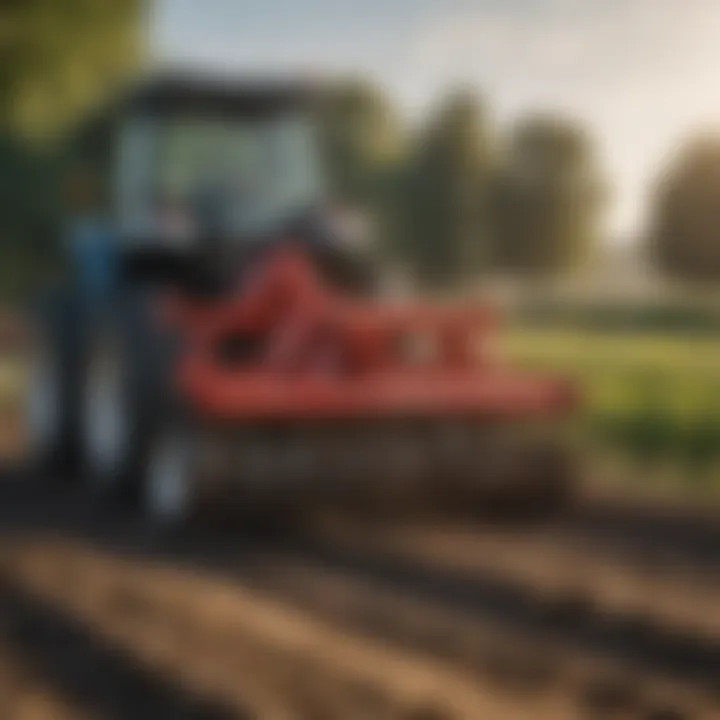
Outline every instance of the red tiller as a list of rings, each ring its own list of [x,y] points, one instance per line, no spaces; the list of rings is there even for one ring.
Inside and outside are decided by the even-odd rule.
[[[289,246],[269,256],[239,296],[203,305],[186,300],[173,300],[166,315],[185,334],[185,351],[177,369],[177,381],[183,396],[197,412],[222,420],[265,420],[404,418],[556,416],[573,410],[578,405],[575,390],[566,380],[535,376],[500,366],[488,351],[497,328],[496,318],[487,308],[434,306],[430,304],[393,305],[350,299],[333,291],[321,280],[307,256]],[[238,357],[223,357],[222,346],[233,341],[247,349]]]

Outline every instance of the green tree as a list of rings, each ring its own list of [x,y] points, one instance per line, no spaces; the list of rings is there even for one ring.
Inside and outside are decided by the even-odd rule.
[[[557,118],[537,116],[520,122],[511,135],[509,146],[496,180],[494,193],[495,261],[500,268],[513,272],[536,275],[555,274],[572,268],[588,258],[598,238],[604,190],[591,139],[586,131],[578,124]]]
[[[669,276],[684,280],[708,281],[720,278],[720,137],[701,137],[690,140],[671,161],[656,185],[652,207],[652,218],[648,241],[652,257],[658,267]]]
[[[339,84],[328,93],[323,110],[321,139],[333,192],[338,199],[367,212],[372,216],[378,247],[387,252],[391,252],[392,238],[396,235],[395,196],[398,172],[404,149],[404,133],[395,109],[380,89],[364,81],[352,79]]]
[[[142,40],[142,0],[4,0],[0,9],[0,294],[17,295],[37,272],[52,262],[52,240],[59,214],[60,141],[72,124],[95,103],[116,90],[118,85],[135,69],[140,59]]]
[[[491,141],[484,109],[475,94],[457,91],[446,97],[435,114],[416,139],[414,151],[406,167],[403,236],[403,250],[421,283],[434,288],[475,278],[486,265],[489,238],[488,193],[492,172]]]
[[[142,44],[142,0],[5,0],[0,11],[0,127],[4,132],[19,133],[33,137],[46,137],[63,130],[77,115],[90,107],[99,97],[112,91],[137,65]]]

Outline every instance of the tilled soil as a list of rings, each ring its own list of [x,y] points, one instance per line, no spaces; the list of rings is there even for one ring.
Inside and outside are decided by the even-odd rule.
[[[102,516],[86,502],[44,489],[17,489],[8,484],[0,493],[0,718],[139,718],[238,718],[314,720],[502,720],[586,718],[631,718],[641,720],[701,720],[720,717],[720,543],[712,518],[589,502],[560,522],[545,525],[468,527],[324,522],[273,535],[203,528],[169,539],[136,519]]]
[[[49,686],[42,674],[35,671],[17,652],[10,638],[23,631],[24,626],[16,612],[19,608],[4,592],[0,610],[2,617],[2,641],[0,641],[0,717],[4,720],[82,720],[84,713],[62,693]]]

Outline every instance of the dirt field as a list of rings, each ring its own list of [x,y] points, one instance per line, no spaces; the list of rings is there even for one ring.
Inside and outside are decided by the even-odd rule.
[[[139,519],[99,516],[97,510],[48,488],[22,487],[9,478],[0,492],[0,718],[118,719],[197,718],[240,718],[312,720],[520,720],[580,718],[634,718],[644,720],[696,720],[720,717],[720,525],[712,515],[592,501],[554,526],[455,528],[319,523],[283,536],[200,529],[181,537],[161,538]]]

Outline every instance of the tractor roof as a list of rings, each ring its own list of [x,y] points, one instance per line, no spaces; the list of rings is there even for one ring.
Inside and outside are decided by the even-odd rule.
[[[145,112],[151,115],[167,115],[193,113],[233,117],[262,116],[312,106],[323,94],[324,84],[307,78],[243,76],[203,71],[173,71],[154,72],[140,79],[80,121],[69,133],[70,142],[91,136],[99,129],[107,126],[119,117],[137,112]]]
[[[121,107],[162,113],[167,112],[197,111],[238,115],[271,113],[278,110],[290,109],[310,103],[318,96],[320,84],[304,78],[292,78],[236,76],[225,73],[191,72],[172,71],[159,73],[144,79],[129,90],[121,100]]]

